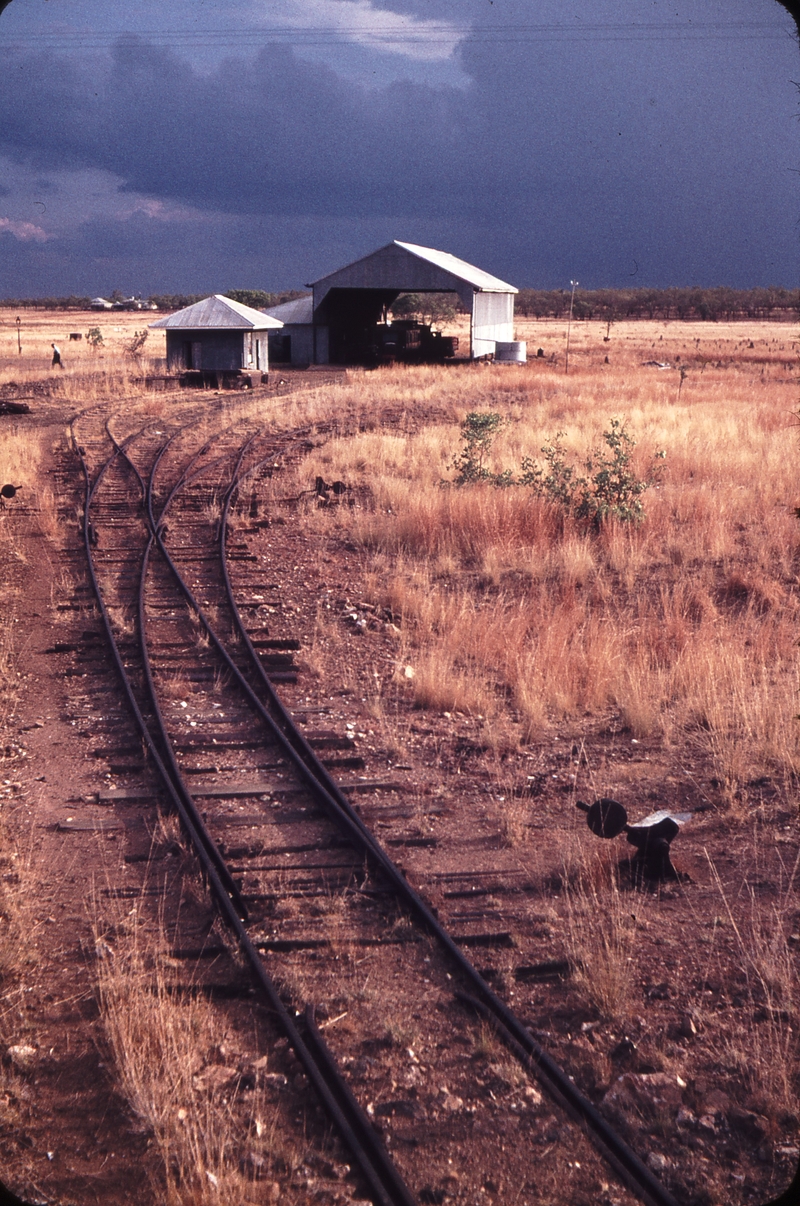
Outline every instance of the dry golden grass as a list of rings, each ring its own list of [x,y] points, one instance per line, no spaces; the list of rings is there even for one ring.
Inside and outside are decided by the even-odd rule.
[[[734,948],[744,980],[743,1003],[735,1012],[735,1026],[716,1041],[721,1064],[735,1071],[761,1100],[769,1113],[784,1111],[796,1115],[800,1106],[800,1084],[797,1073],[800,1050],[797,1027],[800,1016],[800,983],[795,955],[790,946],[796,914],[796,880],[800,859],[799,854],[792,867],[785,868],[774,898],[764,898],[746,877],[740,893],[746,902],[744,918],[736,921],[730,897],[712,860],[708,861],[723,908],[722,922],[732,930],[735,938]],[[757,877],[759,839],[757,834],[754,841],[756,856],[753,879]]]
[[[367,489],[370,505],[354,511],[320,512],[315,522],[356,536],[369,561],[374,602],[393,611],[414,676],[408,683],[418,706],[511,718],[523,738],[552,719],[613,712],[635,735],[696,744],[710,753],[731,798],[746,777],[767,771],[786,781],[798,767],[797,702],[800,539],[794,461],[796,389],[781,360],[792,334],[772,327],[706,331],[670,323],[672,346],[688,346],[689,373],[678,400],[679,372],[642,366],[648,324],[638,324],[625,351],[612,353],[621,366],[606,365],[584,331],[585,354],[567,376],[556,366],[385,369],[338,388],[338,414],[364,414],[390,403],[415,416],[415,422],[329,441],[309,456],[296,475],[299,488],[321,473]],[[612,417],[623,419],[637,443],[633,461],[640,476],[660,448],[667,452],[662,479],[644,497],[647,519],[638,527],[610,521],[596,534],[525,488],[441,488],[459,444],[459,424],[471,410],[495,410],[508,419],[491,452],[491,469],[518,468],[523,452],[535,454],[558,431],[577,460],[597,446]],[[693,339],[703,336],[710,345],[699,361]]]
[[[98,313],[82,311],[20,311],[22,354],[18,350],[16,312],[0,308],[0,385],[12,381],[22,384],[50,375],[62,379],[59,386],[70,390],[73,379],[94,377],[99,390],[108,378],[138,376],[144,371],[163,371],[166,352],[164,331],[150,331],[141,357],[135,358],[125,354],[135,332],[144,329],[159,316],[155,313]],[[95,350],[87,340],[87,331],[99,327],[104,344]],[[61,349],[64,368],[51,369],[53,342]],[[69,341],[70,332],[81,333],[81,341]]]
[[[565,868],[564,878],[567,930],[567,945],[576,983],[589,1001],[608,1019],[625,1019],[633,1002],[636,959],[637,928],[649,903],[645,894],[621,891],[619,872],[612,853],[602,848],[590,855],[585,855],[583,846],[577,860]]]
[[[172,990],[164,959],[165,941],[145,940],[135,921],[127,920],[127,936],[110,945],[96,927],[97,979],[102,1019],[121,1089],[132,1111],[152,1134],[161,1162],[164,1185],[151,1187],[156,1195],[171,1206],[209,1206],[223,1201],[234,1206],[252,1201],[256,1190],[241,1172],[238,1164],[247,1151],[267,1156],[275,1124],[256,1092],[243,1108],[238,1087],[240,1062],[212,1004],[200,994]]]

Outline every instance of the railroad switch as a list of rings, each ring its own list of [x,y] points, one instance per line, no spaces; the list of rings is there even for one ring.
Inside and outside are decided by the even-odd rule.
[[[651,814],[634,824],[629,824],[624,806],[611,798],[600,798],[590,805],[577,800],[577,807],[587,814],[587,825],[596,836],[610,840],[625,831],[628,842],[636,848],[634,859],[637,875],[649,880],[678,880],[678,875],[671,861],[670,852],[671,843],[682,827],[691,817],[691,813],[674,813],[667,810],[660,810]]]

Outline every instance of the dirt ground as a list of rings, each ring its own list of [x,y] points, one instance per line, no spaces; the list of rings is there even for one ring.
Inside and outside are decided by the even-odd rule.
[[[585,1092],[602,1105],[659,1174],[671,1169],[686,1204],[765,1203],[786,1188],[798,1163],[798,960],[800,908],[795,889],[798,846],[797,777],[762,775],[745,784],[733,804],[703,747],[634,736],[613,711],[552,722],[524,742],[488,742],[483,718],[463,711],[419,709],[398,669],[397,615],[376,603],[371,555],[337,526],[323,529],[289,506],[280,515],[288,526],[247,536],[250,548],[282,590],[268,608],[271,635],[301,638],[306,672],[285,697],[294,708],[323,692],[321,675],[346,685],[330,721],[356,738],[366,777],[399,776],[414,807],[413,832],[436,841],[403,851],[403,867],[416,883],[446,882],[465,843],[474,840],[475,877],[500,863],[530,886],[523,898],[480,892],[473,903],[482,920],[513,935],[510,949],[487,955],[484,970]],[[64,441],[65,423],[77,407],[72,387],[34,397],[30,416],[1,418],[0,439],[30,432],[43,451],[34,480],[0,512],[0,603],[4,636],[0,709],[0,789],[3,943],[0,959],[0,1178],[33,1203],[141,1203],[146,1172],[158,1183],[158,1154],[121,1093],[97,1009],[94,927],[106,888],[119,872],[124,834],[68,828],[100,788],[119,779],[94,753],[103,726],[125,727],[111,670],[99,664],[87,679],[72,661],[46,651],[95,629],[78,542],[81,483]],[[618,324],[604,347],[605,323],[573,325],[574,370],[625,354],[660,362],[691,356],[715,369],[734,351],[789,377],[797,372],[796,331],[764,324],[756,333],[733,324]],[[128,365],[123,346],[153,315],[22,315],[23,354],[17,358],[14,315],[0,314],[0,387],[49,378],[49,342],[61,342],[66,377],[107,358],[102,370]],[[625,879],[625,840],[603,843],[591,835],[575,805],[583,793],[618,797],[635,820],[658,808],[693,814],[673,846],[677,880],[643,887]],[[574,964],[576,947],[600,949],[611,929],[622,946],[611,955],[630,964],[624,1008],[610,1014],[578,974],[541,979],[536,966]],[[565,324],[518,322],[518,334],[549,357],[563,354]],[[488,1166],[481,1202],[521,1203],[520,1187],[497,1185]],[[609,865],[622,862],[621,891],[612,900],[606,893]],[[43,515],[36,493],[46,484],[54,496],[55,522]],[[293,1172],[284,1187],[295,1202],[325,1200],[299,1190]],[[92,351],[84,338],[90,326],[101,327],[105,351]],[[532,1176],[529,1201],[568,1203],[570,1196],[539,1196]],[[585,883],[578,927],[570,884]],[[442,891],[437,903],[444,919],[456,907]],[[267,1201],[265,1183],[254,1182],[252,1202]],[[390,832],[367,801],[363,816]],[[613,922],[597,914],[613,905],[622,912]],[[325,613],[327,642],[320,640],[320,610]],[[493,1088],[485,1074],[475,1096]],[[85,334],[70,346],[70,329]]]

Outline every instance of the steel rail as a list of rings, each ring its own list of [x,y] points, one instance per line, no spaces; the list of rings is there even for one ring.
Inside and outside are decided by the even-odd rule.
[[[115,447],[114,455],[106,461],[98,472],[95,482],[91,485],[84,457],[80,456],[86,479],[86,497],[84,509],[84,542],[93,589],[99,605],[107,635],[112,645],[112,655],[118,672],[122,677],[129,703],[134,709],[134,714],[143,739],[160,775],[168,787],[168,791],[191,843],[204,847],[208,857],[215,865],[220,879],[237,904],[237,908],[244,909],[239,890],[218,848],[185,784],[178,775],[176,779],[169,773],[162,754],[170,750],[168,745],[158,750],[153,740],[151,732],[136,700],[116,642],[95,569],[91,538],[92,528],[90,517],[92,502],[103,476],[120,454],[137,474],[141,487],[144,483],[124,451],[124,446],[119,446],[108,433]],[[147,664],[144,671],[150,687],[152,682]],[[136,437],[132,435],[126,443]]]
[[[587,1135],[624,1182],[648,1206],[678,1206],[675,1198],[538,1042],[509,1007],[497,996],[447,931],[440,924],[431,907],[411,885],[360,818],[298,730],[274,690],[249,639],[231,590],[228,598],[239,634],[250,654],[256,672],[282,720],[292,733],[292,740],[261,702],[217,635],[164,544],[163,519],[174,495],[173,491],[160,514],[157,525],[151,509],[158,544],[181,589],[220,654],[247,697],[321,805],[355,845],[360,845],[423,925],[437,939],[466,978],[472,983],[497,1019],[529,1058],[528,1066],[536,1072],[547,1091],[557,1090],[556,1097],[585,1128]]]
[[[491,1013],[501,1035],[525,1066],[536,1073],[544,1088],[584,1125],[590,1138],[628,1187],[650,1206],[678,1206],[675,1198],[531,1034],[519,1018],[496,994],[440,922],[432,909],[406,878],[365,825],[296,725],[277,694],[248,635],[234,595],[225,557],[227,521],[238,482],[234,481],[227,494],[220,527],[220,557],[228,600],[239,635],[273,707],[291,734],[291,745],[302,759],[306,773],[316,781],[318,798],[337,819],[346,818],[348,833],[361,839],[365,852],[372,855],[397,892],[427,929],[445,949],[485,1002],[482,1007]],[[240,480],[257,471],[260,465],[255,465]]]
[[[93,496],[105,471],[120,454],[127,461],[143,485],[143,479],[126,452],[126,446],[135,435],[119,445],[108,432],[116,450],[99,472],[92,487],[85,457],[75,445],[84,473],[86,492],[84,512],[84,543],[90,575],[117,671],[143,740],[168,793],[181,817],[185,830],[202,866],[204,875],[223,918],[235,937],[269,1006],[276,1015],[322,1105],[354,1158],[378,1206],[417,1206],[416,1200],[405,1184],[366,1116],[354,1100],[347,1100],[348,1087],[337,1068],[325,1060],[323,1071],[286,1007],[245,927],[234,900],[227,890],[226,882],[184,803],[158,750],[137,700],[118,647],[93,562],[89,515]],[[147,551],[152,547],[154,536],[151,530]],[[153,691],[150,702],[157,704]]]

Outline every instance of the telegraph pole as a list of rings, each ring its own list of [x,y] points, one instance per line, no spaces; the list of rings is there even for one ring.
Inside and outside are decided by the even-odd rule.
[[[568,371],[570,338],[571,325],[573,310],[575,291],[579,283],[577,280],[571,280],[571,296],[568,323],[565,364],[565,375]]]

